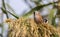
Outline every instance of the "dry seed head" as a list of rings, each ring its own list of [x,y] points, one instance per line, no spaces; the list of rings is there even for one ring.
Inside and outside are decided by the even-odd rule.
[[[57,34],[57,31],[56,28],[51,25],[48,24],[45,24],[43,23],[43,24],[39,24],[38,26],[34,21],[34,19],[30,19],[29,17],[28,19],[22,19],[22,18],[17,19],[15,21],[13,20],[12,21],[14,21],[14,22],[9,22],[9,25],[14,25],[14,26],[12,26],[13,31],[10,31],[8,32],[8,37],[52,37],[50,35],[53,34],[52,36],[55,35],[55,32]],[[17,20],[19,20],[18,22]],[[14,22],[16,22],[15,24]],[[19,22],[19,23],[18,23]],[[12,23],[12,24],[11,23]],[[14,23],[14,24],[13,23]],[[9,29],[10,29],[10,28]]]

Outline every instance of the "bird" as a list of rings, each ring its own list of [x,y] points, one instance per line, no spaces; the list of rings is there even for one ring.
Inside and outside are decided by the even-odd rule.
[[[34,14],[34,20],[37,24],[42,23],[43,23],[43,18],[40,13],[41,12],[35,11]]]

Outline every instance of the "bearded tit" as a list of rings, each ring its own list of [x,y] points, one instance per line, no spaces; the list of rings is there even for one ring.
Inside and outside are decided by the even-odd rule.
[[[35,11],[34,14],[34,19],[37,24],[42,23],[48,23],[47,19],[43,19],[43,18],[38,11]]]
[[[42,17],[38,11],[35,11],[34,14],[34,19],[37,24],[42,23],[43,22],[43,18]]]

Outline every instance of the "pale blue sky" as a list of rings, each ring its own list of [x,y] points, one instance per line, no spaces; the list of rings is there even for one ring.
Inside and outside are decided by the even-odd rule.
[[[15,11],[17,15],[22,15],[24,11],[24,10],[29,11],[30,9],[28,5],[23,1],[25,0],[9,0],[9,2],[8,2],[10,5]],[[42,0],[43,2],[42,3],[46,4],[50,2],[53,2],[53,0],[49,0],[45,1],[47,0]],[[31,2],[29,2],[34,8],[35,4]],[[46,11],[45,9],[44,13]],[[54,0],[54,1],[55,1],[56,0]]]
[[[24,2],[23,0],[10,0],[10,3],[9,3],[15,11],[17,13],[15,14],[21,15],[23,11],[24,10],[28,10],[29,8]]]

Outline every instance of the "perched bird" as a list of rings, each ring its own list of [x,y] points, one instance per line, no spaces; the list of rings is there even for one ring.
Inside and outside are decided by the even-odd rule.
[[[38,11],[35,11],[34,14],[34,19],[37,24],[42,23],[43,22],[43,18],[42,17]]]

